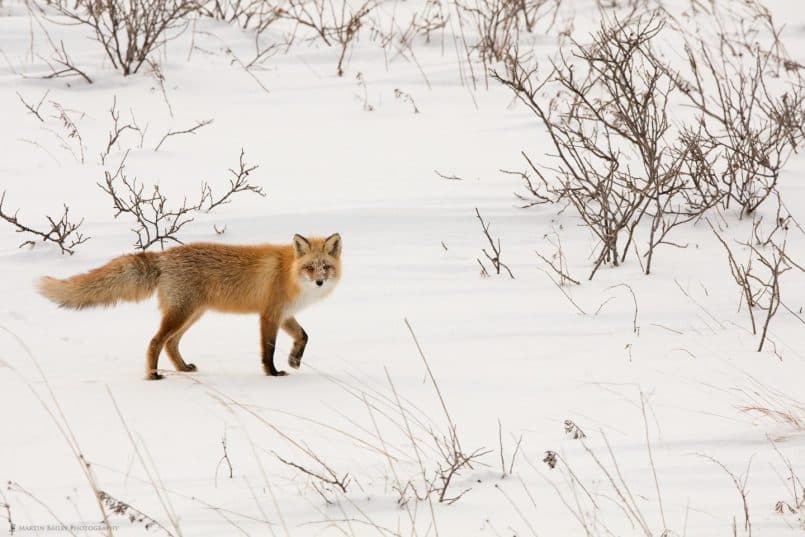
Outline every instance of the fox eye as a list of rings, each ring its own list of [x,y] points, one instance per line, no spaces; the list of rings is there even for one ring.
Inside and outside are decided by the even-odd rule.
[[[332,269],[333,267],[330,265],[325,264],[323,268],[326,271],[328,271]]]
[[[315,270],[313,266],[311,265],[306,265],[304,268],[304,270],[308,272],[312,272]]]

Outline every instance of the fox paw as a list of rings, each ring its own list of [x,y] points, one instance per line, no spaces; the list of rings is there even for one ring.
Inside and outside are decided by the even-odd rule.
[[[146,380],[160,380],[164,378],[164,376],[156,371],[152,371],[146,374]]]
[[[197,366],[192,363],[188,363],[190,364],[186,364],[184,368],[180,369],[180,371],[187,372],[193,372],[197,370]]]
[[[298,370],[301,364],[301,357],[293,356],[289,356],[288,363],[290,367]]]
[[[288,373],[286,371],[282,370],[278,370],[276,371],[267,373],[271,376],[286,376]]]

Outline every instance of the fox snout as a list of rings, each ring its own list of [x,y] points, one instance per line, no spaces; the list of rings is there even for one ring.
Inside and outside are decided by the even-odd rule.
[[[319,287],[321,287],[323,284],[324,283],[322,279],[317,279],[316,281],[316,285]]]

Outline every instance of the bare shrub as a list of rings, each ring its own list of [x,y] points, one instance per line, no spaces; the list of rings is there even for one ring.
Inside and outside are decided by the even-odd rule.
[[[178,236],[183,227],[193,221],[199,212],[211,210],[230,201],[232,195],[242,192],[250,192],[264,196],[262,188],[249,183],[248,176],[258,166],[245,164],[244,151],[241,151],[238,170],[228,170],[234,176],[229,181],[229,188],[220,195],[215,195],[209,184],[202,183],[197,201],[191,202],[185,197],[179,206],[171,206],[168,199],[160,190],[158,185],[154,185],[148,191],[144,183],[135,178],[130,179],[126,174],[125,167],[128,151],[114,172],[105,171],[104,182],[97,184],[112,199],[116,218],[125,213],[134,219],[135,225],[132,230],[137,236],[134,247],[140,250],[146,250],[155,245],[159,245],[162,249],[169,243],[183,244]]]
[[[108,133],[106,146],[100,154],[100,160],[103,165],[114,147],[119,145],[120,140],[124,133],[128,131],[137,132],[142,136],[143,132],[137,124],[132,112],[131,120],[123,124],[120,119],[120,112],[117,106],[117,99],[115,95],[109,112],[112,119],[112,128]]]
[[[532,33],[540,19],[550,19],[549,29],[552,26],[561,4],[561,0],[463,0],[456,3],[457,14],[467,18],[472,34],[471,41],[467,43],[467,54],[475,54],[485,66],[494,62],[502,62],[519,43],[521,33]]]
[[[204,16],[223,21],[231,24],[235,24],[244,29],[254,28],[260,33],[273,23],[281,18],[283,11],[281,2],[274,4],[266,0],[210,0],[201,4],[199,8],[199,13]]]
[[[0,198],[0,218],[13,225],[18,233],[26,233],[36,236],[41,241],[56,244],[60,249],[62,254],[73,254],[77,246],[87,241],[91,238],[84,235],[79,231],[84,219],[77,222],[69,221],[69,207],[64,204],[64,211],[58,220],[46,215],[49,227],[39,230],[22,223],[19,219],[17,210],[12,214],[4,212],[3,207],[6,193],[4,190]],[[28,239],[18,246],[22,247],[28,245],[33,246],[37,241]]]
[[[769,239],[764,246],[749,242],[737,243],[749,252],[749,259],[744,263],[738,262],[732,248],[708,221],[713,232],[726,251],[731,275],[741,291],[742,302],[746,304],[747,313],[750,318],[753,334],[761,333],[757,351],[761,352],[768,337],[768,329],[772,319],[782,305],[791,312],[792,310],[782,302],[780,280],[782,275],[793,268],[805,271],[803,267],[792,260],[786,252],[787,239],[783,238],[779,243]],[[755,309],[763,313],[763,318],[755,319]],[[799,321],[805,323],[798,315]]]
[[[254,30],[254,57],[249,60],[239,58],[231,51],[227,52],[233,57],[233,62],[239,65],[266,91],[265,86],[252,74],[252,69],[257,67],[274,54],[289,47],[292,37],[278,40],[275,36],[263,37],[267,30],[275,23],[282,20],[285,14],[285,0],[279,0],[275,2],[268,0],[208,0],[201,2],[199,13],[204,16],[236,25],[245,30]]]
[[[90,85],[94,82],[71,58],[62,40],[57,44],[53,38],[45,25],[34,10],[31,4],[27,4],[30,16],[37,24],[42,31],[51,49],[51,58],[39,56],[49,67],[50,73],[42,76],[43,79],[68,78],[77,76],[81,78]]]
[[[367,0],[353,8],[347,0],[341,0],[339,4],[326,0],[289,0],[283,11],[283,18],[313,32],[313,39],[319,40],[329,47],[338,47],[340,51],[336,67],[337,76],[343,76],[344,72],[343,65],[348,51],[352,44],[357,38],[366,18],[375,6],[374,0]],[[297,37],[295,33],[291,41]]]
[[[187,24],[185,17],[199,9],[199,3],[195,0],[56,0],[47,4],[72,23],[86,25],[94,31],[96,39],[102,46],[113,67],[127,76],[138,72],[151,54],[166,42],[174,38],[183,31]]]
[[[443,6],[441,0],[426,0],[423,9],[418,10],[412,14],[409,23],[397,35],[396,40],[403,49],[410,50],[415,37],[422,36],[426,43],[430,43],[432,34],[442,29],[446,26],[448,19],[444,12]],[[393,32],[383,36],[387,39],[394,39]]]
[[[742,214],[751,214],[774,192],[783,166],[805,137],[805,97],[802,86],[798,81],[779,94],[773,93],[768,78],[771,56],[765,55],[756,47],[748,50],[750,62],[742,54],[734,56],[723,50],[713,50],[703,39],[686,49],[691,73],[689,79],[676,78],[677,86],[698,110],[698,122],[705,136],[695,138],[702,155],[696,160],[704,165],[704,155],[709,156],[709,172],[701,177],[709,181],[709,188],[722,194],[724,207],[728,209],[733,202],[739,206]]]
[[[689,144],[678,138],[671,127],[667,111],[674,84],[663,68],[656,64],[652,41],[663,30],[664,22],[655,12],[600,27],[589,46],[573,42],[572,59],[563,53],[554,61],[552,74],[542,82],[536,82],[536,68],[516,50],[506,59],[506,74],[493,73],[493,77],[512,89],[518,98],[529,107],[546,127],[555,150],[554,181],[549,181],[531,160],[527,159],[530,168],[540,182],[534,182],[528,171],[518,173],[524,178],[531,198],[521,197],[527,205],[562,202],[569,203],[597,238],[599,243],[590,280],[605,262],[617,266],[624,261],[634,240],[636,228],[644,218],[650,222],[644,270],[649,275],[656,247],[665,244],[680,246],[668,238],[673,229],[697,217],[709,204],[689,204],[680,194],[688,189],[688,180],[682,170],[689,151]],[[555,97],[548,103],[541,103],[541,91],[555,92]]]

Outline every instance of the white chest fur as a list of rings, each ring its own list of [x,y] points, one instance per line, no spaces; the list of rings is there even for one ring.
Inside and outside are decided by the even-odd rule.
[[[331,293],[334,284],[329,281],[325,281],[324,285],[320,287],[311,282],[305,282],[299,285],[299,292],[295,298],[287,305],[283,312],[283,318],[293,317],[295,314],[309,306],[321,300]]]

